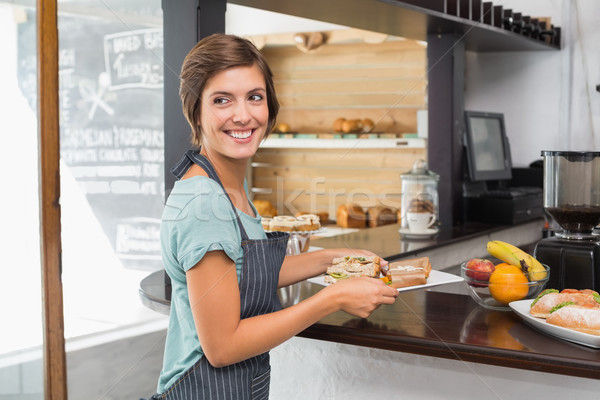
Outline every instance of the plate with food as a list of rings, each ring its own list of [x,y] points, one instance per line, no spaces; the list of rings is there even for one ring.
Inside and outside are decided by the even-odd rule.
[[[375,256],[358,256],[351,255],[334,259],[324,275],[308,279],[308,282],[323,285],[333,284],[338,281],[354,277],[366,276],[382,280],[399,291],[411,290],[462,281],[462,277],[436,270],[432,270],[428,257],[422,257],[392,262],[383,270],[380,265],[380,258]]]
[[[511,302],[509,306],[514,311],[529,325],[549,335],[568,341],[595,348],[600,348],[600,297],[597,292],[590,290],[580,290],[566,289],[560,292],[554,289],[546,289],[535,299],[530,299]]]

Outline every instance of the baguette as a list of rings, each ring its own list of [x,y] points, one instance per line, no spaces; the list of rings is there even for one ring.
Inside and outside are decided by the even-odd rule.
[[[553,289],[549,289],[542,292],[532,303],[530,309],[531,315],[541,318],[546,318],[551,314],[551,310],[557,306],[564,303],[572,303],[576,305],[596,307],[596,308],[600,308],[600,297],[597,292],[587,289],[581,290],[569,289],[565,289],[559,293],[559,292]]]
[[[550,324],[574,330],[580,332],[600,336],[600,308],[596,306],[570,305],[566,305],[553,312],[546,318],[546,322]]]

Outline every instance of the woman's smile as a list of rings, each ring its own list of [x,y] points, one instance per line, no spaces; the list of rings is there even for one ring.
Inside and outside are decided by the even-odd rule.
[[[249,139],[254,132],[254,128],[249,130],[229,130],[225,131],[226,134],[236,139]]]

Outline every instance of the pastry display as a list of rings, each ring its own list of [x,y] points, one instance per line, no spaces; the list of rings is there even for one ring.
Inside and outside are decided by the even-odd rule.
[[[307,231],[305,230],[312,231],[320,229],[320,219],[318,215],[312,214],[304,214],[296,217],[300,223],[298,229],[298,230],[303,231]]]
[[[265,231],[277,231],[294,232],[307,233],[316,231],[321,228],[319,217],[314,214],[307,214],[296,217],[288,215],[276,216],[272,218],[263,218],[262,224]]]
[[[261,219],[262,226],[265,231],[269,231],[271,228],[272,218],[264,217]]]
[[[282,216],[274,216],[270,224],[270,231],[283,231],[290,232],[295,230],[296,226],[296,218],[292,216]]]
[[[311,215],[316,215],[318,218],[319,224],[322,225],[328,223],[329,219],[329,213],[327,212],[307,212],[303,211],[296,213],[296,215],[294,215],[298,218],[302,215],[310,214]]]

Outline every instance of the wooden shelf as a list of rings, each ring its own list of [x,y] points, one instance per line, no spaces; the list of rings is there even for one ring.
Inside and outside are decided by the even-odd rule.
[[[229,2],[245,6],[316,20],[418,40],[427,40],[427,35],[432,33],[464,35],[466,50],[482,52],[529,51],[539,51],[558,50],[559,46],[548,44],[541,40],[535,39],[504,29],[437,11],[412,5],[396,0],[314,0],[292,1],[270,0],[229,0]]]
[[[296,148],[319,149],[357,149],[396,148],[426,148],[426,140],[421,138],[394,138],[376,139],[368,138],[346,139],[313,139],[293,138],[289,139],[285,138],[272,138],[268,137],[260,146],[260,148]]]

